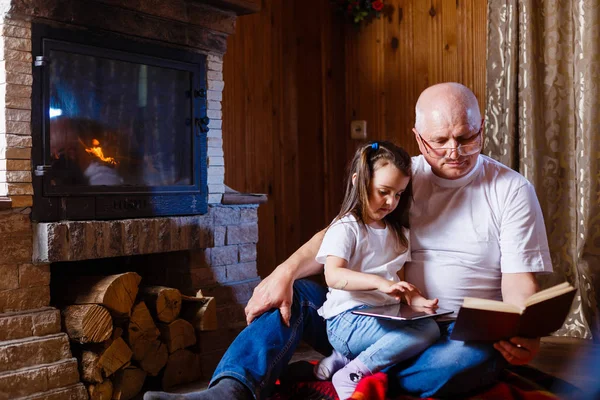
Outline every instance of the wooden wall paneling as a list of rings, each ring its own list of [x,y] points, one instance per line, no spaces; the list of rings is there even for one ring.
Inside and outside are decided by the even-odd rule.
[[[411,1],[413,10],[412,16],[413,24],[413,64],[412,79],[414,83],[413,88],[413,97],[415,104],[418,97],[422,91],[433,83],[431,78],[429,69],[430,37],[430,30],[429,26],[431,17],[429,13],[431,9],[431,5],[430,1],[416,1]]]
[[[487,46],[487,1],[483,2],[473,0],[473,21],[471,31],[471,36],[473,39],[473,84],[472,88],[479,101],[480,108],[483,116],[486,103],[485,95],[486,81],[486,68]]]
[[[273,203],[276,211],[274,216],[276,232],[275,237],[266,237],[259,232],[261,240],[264,236],[276,252],[276,263],[281,262],[298,247],[300,228],[300,211],[301,199],[299,188],[298,123],[298,114],[296,106],[299,100],[296,75],[298,54],[295,37],[295,11],[290,3],[275,1],[271,3],[273,8],[273,22],[277,29],[273,32],[278,37],[276,46],[278,54],[274,61],[276,67],[273,71],[277,78],[274,82],[274,92],[277,98],[276,107],[273,113],[273,118],[276,122],[276,130],[273,134],[273,143],[275,147],[274,173],[277,178],[269,202]]]
[[[418,154],[418,149],[410,128],[414,122],[414,108],[409,106],[414,103],[413,59],[412,2],[408,0],[396,0],[390,4],[392,13],[383,20],[385,32],[385,45],[384,82],[386,107],[385,108],[385,126],[386,138],[403,147],[411,154]]]
[[[268,193],[273,184],[273,154],[272,135],[273,131],[272,108],[273,96],[271,92],[272,84],[273,58],[271,41],[273,37],[271,26],[270,12],[269,7],[260,13],[238,18],[236,33],[228,38],[228,51],[224,58],[224,74],[225,88],[223,98],[223,144],[226,160],[226,168],[225,183],[236,190]],[[271,238],[275,236],[274,225],[275,204],[270,197],[269,202],[259,207],[259,237]],[[275,247],[267,241],[259,240],[258,251],[261,259],[258,264],[260,274],[261,267],[272,271],[271,265],[275,263]]]
[[[385,123],[384,118],[385,94],[383,85],[384,79],[384,31],[382,21],[376,19],[359,27],[349,27],[346,38],[349,46],[352,50],[346,53],[347,75],[346,93],[353,93],[353,96],[347,96],[346,100],[349,104],[349,110],[350,120],[367,120],[367,140],[385,139]],[[359,146],[359,142],[354,145]]]
[[[244,190],[247,186],[245,168],[239,168],[235,165],[246,165],[246,143],[243,135],[247,115],[244,98],[244,94],[246,90],[245,84],[249,71],[238,68],[243,62],[242,58],[248,37],[246,33],[248,24],[243,20],[239,20],[237,29],[237,33],[229,37],[227,44],[228,50],[224,57],[223,73],[225,85],[222,102],[223,120],[222,128],[223,136],[223,148],[226,159],[225,172],[225,183],[236,190]],[[232,160],[230,155],[235,155],[235,164]]]
[[[301,2],[294,2],[296,30],[296,43],[298,54],[297,63],[298,115],[299,190],[302,201],[300,211],[300,239],[303,243],[322,228],[325,219],[324,200],[325,193],[324,182],[323,133],[323,109],[321,88],[323,84],[321,70],[322,66],[321,57],[321,30],[322,16],[314,11],[322,0],[309,0]]]
[[[354,62],[350,62],[350,60],[355,60],[360,51],[354,39],[356,28],[347,23],[346,24],[344,43],[344,79],[345,83],[344,88],[344,98],[345,118],[343,122],[343,130],[347,133],[339,139],[346,143],[348,148],[347,157],[349,158],[361,141],[357,141],[350,138],[350,127],[351,121],[360,119],[357,110],[357,102],[358,90],[355,83],[358,80],[357,69]]]
[[[460,31],[465,29],[465,26],[459,24],[458,13],[459,1],[455,0],[442,0],[441,5],[441,12],[439,16],[442,24],[442,40],[443,48],[441,82],[452,81],[456,81],[461,80],[457,44],[457,36]],[[468,60],[460,60],[461,65],[463,62],[468,65]]]
[[[402,93],[405,83],[402,79],[401,70],[406,61],[401,58],[400,53],[400,34],[398,4],[388,3],[388,5],[393,12],[377,22],[383,26],[383,53],[384,57],[383,64],[383,88],[385,88],[384,107],[381,111],[384,115],[384,126],[381,138],[387,140],[399,142],[400,135],[403,124],[403,119],[404,115],[403,110],[398,110],[397,106],[402,103]]]
[[[444,81],[443,74],[443,66],[444,46],[442,26],[442,16],[443,12],[442,5],[442,0],[431,0],[428,12],[429,16],[428,23],[429,30],[428,35],[429,35],[428,66],[430,85]]]
[[[394,106],[402,116],[402,124],[398,133],[400,138],[400,142],[411,155],[415,155],[419,153],[418,146],[411,128],[414,126],[414,106],[418,95],[415,90],[414,69],[414,61],[413,57],[414,51],[414,7],[411,0],[402,0],[400,3],[398,22],[400,30],[401,46],[401,65],[400,74],[403,86],[400,90],[402,94],[401,102]]]
[[[247,161],[245,170],[247,178],[247,188],[257,192],[271,194],[274,183],[274,163],[273,134],[275,127],[272,116],[273,102],[273,72],[281,66],[274,65],[273,40],[278,36],[273,31],[273,27],[271,15],[268,8],[265,12],[258,13],[252,20],[250,36],[253,40],[251,45],[245,47],[244,64],[237,67],[252,71],[252,75],[247,77],[245,97],[248,104],[247,111],[250,117],[246,122]],[[269,201],[260,206],[258,211],[259,221],[259,232],[262,232],[264,237],[270,238],[275,236],[275,201]],[[257,251],[261,256],[257,266],[260,275],[271,270],[276,262],[275,249],[270,241],[258,241]],[[265,7],[272,7],[273,3],[268,3]]]
[[[457,23],[458,31],[458,35],[457,50],[459,63],[458,64],[458,72],[460,81],[468,87],[473,89],[473,37],[472,33],[473,23],[473,0],[462,0],[459,2],[458,13],[458,19]]]
[[[373,131],[373,135],[367,138],[371,139],[375,138],[383,140],[388,139],[385,120],[387,101],[386,97],[387,95],[385,84],[386,71],[385,66],[386,49],[385,42],[385,24],[381,23],[382,21],[378,20],[374,21],[371,30],[372,36],[371,41],[372,45],[371,50],[371,54],[364,60],[368,62],[368,68],[365,72],[365,79],[360,80],[367,84],[370,80],[373,87],[371,98],[364,96],[360,99],[364,103],[371,103],[373,107],[373,114],[372,119],[374,119],[375,125],[372,124]]]
[[[321,44],[321,79],[323,83],[321,86],[323,113],[322,121],[323,125],[324,193],[325,220],[323,226],[329,223],[338,213],[344,196],[346,167],[353,152],[352,141],[348,140],[350,132],[346,127],[346,115],[345,102],[339,100],[344,98],[345,86],[345,78],[344,39],[347,26],[341,23],[338,15],[332,11],[332,2],[320,2],[319,14],[322,15]]]

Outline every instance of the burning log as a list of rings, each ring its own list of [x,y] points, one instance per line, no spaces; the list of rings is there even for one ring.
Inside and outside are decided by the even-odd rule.
[[[160,324],[158,325],[161,335],[162,340],[167,346],[169,353],[173,353],[186,347],[194,345],[196,342],[196,337],[194,328],[188,321],[181,319],[177,319],[169,324]]]
[[[141,287],[141,295],[149,309],[158,320],[165,323],[169,323],[175,320],[179,315],[181,308],[181,293],[176,289],[158,286]]]
[[[101,306],[93,304],[75,305],[69,306],[62,310],[63,321],[65,329],[70,339],[82,343],[98,343],[108,340],[111,336],[113,329],[112,319],[110,314],[107,309]]]

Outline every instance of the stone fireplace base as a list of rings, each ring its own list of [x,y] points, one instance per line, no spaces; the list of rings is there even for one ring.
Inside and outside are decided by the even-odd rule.
[[[257,205],[243,206],[211,206],[207,215],[197,216],[114,221],[64,222],[31,224],[27,209],[0,212],[0,239],[5,245],[0,253],[0,270],[4,278],[0,283],[0,393],[7,392],[12,399],[42,393],[49,399],[73,399],[88,398],[84,386],[78,382],[77,360],[72,357],[67,336],[61,331],[59,310],[47,306],[61,303],[60,292],[50,295],[51,274],[85,275],[101,273],[103,263],[112,267],[109,273],[127,272],[127,265],[142,275],[142,283],[173,287],[189,295],[201,289],[205,296],[216,297],[219,330],[199,333],[197,348],[200,358],[203,379],[208,379],[228,345],[245,325],[244,307],[259,281],[256,271]],[[126,261],[115,271],[116,260]],[[32,252],[37,263],[30,263]]]

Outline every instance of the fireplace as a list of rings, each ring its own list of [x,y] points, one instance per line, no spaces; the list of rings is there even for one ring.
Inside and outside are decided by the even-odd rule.
[[[163,0],[147,1],[81,0],[1,0],[0,5],[0,76],[0,227],[0,372],[0,398],[45,398],[86,399],[98,383],[84,382],[80,363],[71,351],[73,344],[61,328],[61,311],[53,306],[60,304],[64,293],[51,286],[51,282],[89,274],[115,274],[136,271],[144,284],[174,287],[190,297],[199,291],[215,300],[218,330],[200,332],[194,353],[201,379],[208,379],[227,346],[245,324],[243,309],[257,284],[256,245],[258,238],[258,204],[224,205],[224,163],[222,128],[223,57],[227,36],[234,33],[237,15],[259,11],[258,0]]]
[[[206,55],[113,37],[52,27],[35,23],[32,27],[32,53],[34,57],[32,107],[34,209],[32,218],[41,221],[108,219],[172,215],[204,214],[207,210],[206,169],[206,147],[209,119],[206,114]]]

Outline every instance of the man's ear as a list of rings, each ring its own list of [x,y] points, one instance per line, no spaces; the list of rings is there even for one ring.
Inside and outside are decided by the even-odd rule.
[[[354,186],[356,181],[357,175],[357,173],[353,173],[352,178],[352,185]]]
[[[416,142],[417,142],[419,149],[420,153],[424,155],[426,154],[426,151],[417,131],[414,127],[412,130],[413,134],[414,132]]]

